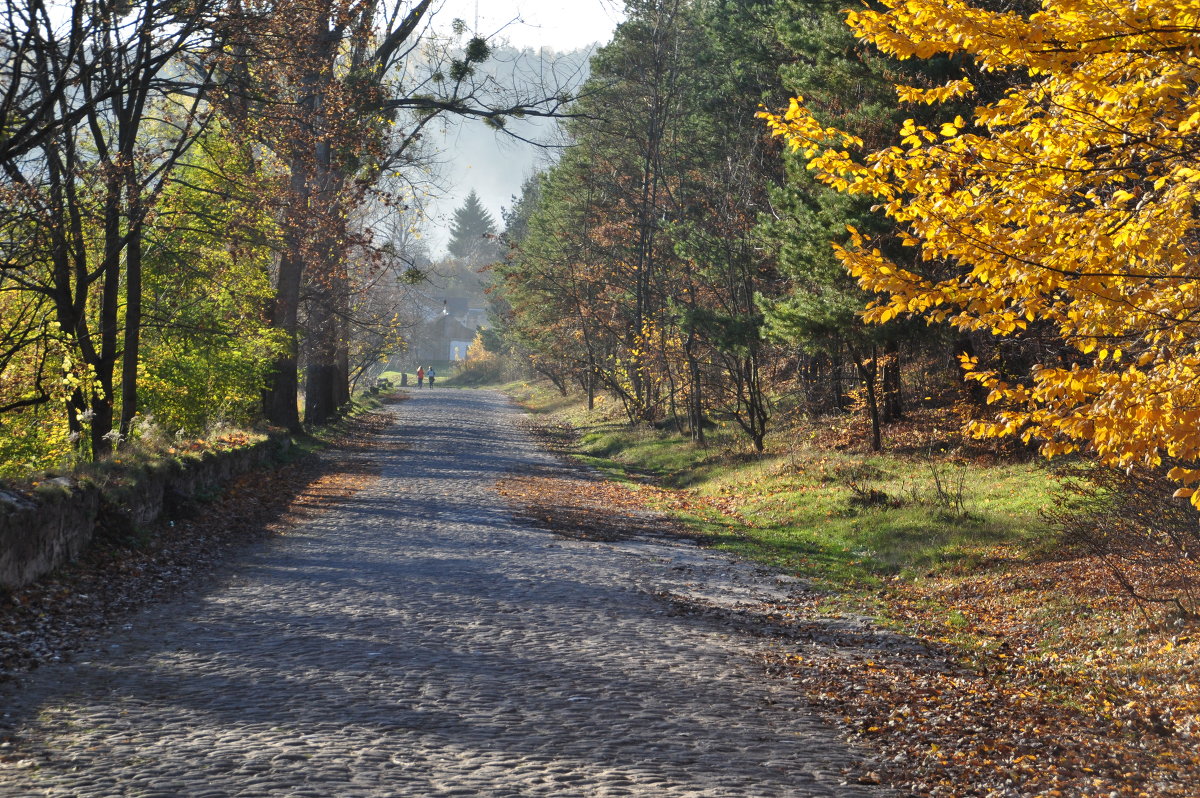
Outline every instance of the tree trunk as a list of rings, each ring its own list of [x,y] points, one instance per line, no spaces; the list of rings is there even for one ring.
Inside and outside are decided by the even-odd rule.
[[[308,304],[308,347],[305,386],[305,424],[310,428],[327,424],[336,417],[338,406],[336,384],[336,347],[337,330],[336,319],[330,306],[332,299],[326,290],[323,295],[313,298]]]
[[[963,334],[958,337],[954,345],[954,353],[955,367],[959,367],[959,356],[964,355],[971,357],[976,357],[976,349],[970,334]],[[971,379],[967,384],[969,397],[978,407],[986,405],[987,392],[982,383]],[[960,378],[961,378],[961,368],[959,368]]]
[[[899,346],[896,340],[888,339],[885,344],[882,368],[883,418],[887,424],[903,419],[903,406],[901,386],[901,367]]]
[[[866,391],[867,408],[871,424],[871,451],[882,452],[881,425],[880,412],[876,387],[877,362],[873,346],[872,355],[869,361],[851,347],[851,354],[861,381]]]
[[[302,267],[298,259],[298,254],[290,246],[280,259],[274,297],[270,318],[272,327],[284,332],[284,350],[272,363],[264,398],[264,414],[269,422],[297,434],[302,431],[298,407],[298,311]]]
[[[318,290],[308,303],[308,340],[310,345],[306,354],[305,421],[308,426],[328,424],[350,400],[349,383],[349,355],[346,331],[349,299],[348,294],[348,282],[341,259],[343,255],[336,236],[328,236],[317,248],[323,253],[319,270],[314,276]]]
[[[346,315],[339,315],[337,321],[337,340],[334,382],[334,397],[339,413],[348,406],[351,400],[352,392],[350,377],[349,327]]]
[[[845,391],[843,385],[843,363],[839,346],[836,352],[830,354],[829,358],[831,385],[833,392],[834,407],[838,410],[845,410],[847,405]]]
[[[704,426],[704,414],[700,364],[693,352],[693,336],[689,335],[685,348],[689,377],[688,416],[691,440],[702,446],[706,445]]]
[[[765,450],[765,435],[770,414],[767,397],[763,388],[761,373],[758,367],[757,350],[753,350],[746,360],[746,393],[747,415],[750,421],[750,435],[756,451],[760,453]]]
[[[142,323],[142,230],[140,221],[132,221],[126,252],[126,290],[125,329],[121,385],[121,407],[120,432],[126,439],[130,434],[133,420],[139,410],[138,397],[138,381],[140,350],[140,335]],[[136,205],[131,216],[137,217]]]
[[[310,428],[328,424],[337,417],[337,407],[334,388],[336,367],[326,364],[310,364],[306,370],[305,405],[305,424]]]
[[[315,149],[315,199],[318,206],[326,210],[325,228],[320,231],[316,253],[315,273],[311,281],[320,289],[313,302],[314,308],[310,315],[310,338],[315,344],[307,354],[309,364],[306,381],[306,421],[309,425],[329,423],[349,401],[349,344],[346,327],[350,311],[349,282],[345,264],[347,235],[342,202],[348,176],[334,161],[333,146],[328,139],[317,141]],[[332,61],[334,52],[330,50],[327,57]],[[317,403],[311,411],[310,403]]]
[[[284,231],[285,235],[284,247],[279,262],[270,314],[271,327],[283,332],[284,350],[272,363],[264,393],[264,415],[270,423],[296,433],[302,432],[298,406],[298,359],[299,345],[298,324],[300,295],[304,269],[304,247],[306,220],[311,202],[310,169],[302,153],[295,153],[290,164],[289,189],[289,205],[285,213]]]
[[[107,457],[113,449],[111,433],[114,429],[114,369],[117,358],[119,330],[120,270],[122,243],[120,211],[121,184],[118,178],[114,177],[108,181],[105,201],[103,275],[99,321],[100,353],[91,364],[100,390],[92,394],[91,407],[93,413],[91,432],[93,458]]]

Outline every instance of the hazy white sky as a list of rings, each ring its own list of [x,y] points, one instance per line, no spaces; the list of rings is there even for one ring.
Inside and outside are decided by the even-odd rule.
[[[516,48],[552,48],[557,51],[568,51],[609,42],[617,25],[623,18],[624,0],[445,0],[442,9],[432,18],[435,28],[446,30],[454,18],[462,18],[471,29],[497,43],[505,39]],[[545,152],[505,137],[493,134],[465,136],[453,129],[445,141],[446,195],[432,199],[428,205],[430,216],[424,233],[436,256],[447,243],[450,217],[472,188],[500,225],[502,207],[511,205],[512,196],[518,194],[523,181],[545,157]]]
[[[576,49],[592,43],[608,41],[616,25],[623,17],[623,0],[445,0],[444,6],[434,19],[448,21],[460,18],[482,35],[489,38],[496,33],[518,47],[548,46],[560,50]]]

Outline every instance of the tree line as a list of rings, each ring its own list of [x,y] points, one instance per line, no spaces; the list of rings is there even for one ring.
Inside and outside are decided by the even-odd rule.
[[[847,222],[871,226],[869,203],[839,197],[809,178],[798,158],[786,157],[756,114],[802,90],[820,99],[824,113],[881,141],[899,112],[886,73],[899,67],[857,43],[841,23],[837,4],[785,0],[654,0],[627,3],[628,19],[592,61],[591,76],[574,108],[578,115],[563,126],[567,149],[557,164],[528,182],[507,218],[511,257],[498,269],[507,306],[497,322],[507,345],[558,384],[578,383],[590,396],[601,390],[616,396],[632,421],[674,425],[700,443],[714,422],[734,423],[761,452],[779,387],[792,383],[803,395],[804,408],[815,415],[861,407],[871,420],[871,442],[882,447],[882,426],[903,416],[902,364],[954,349],[947,333],[910,324],[868,325],[860,317],[867,296],[838,264],[828,243],[843,237]],[[908,70],[924,80],[926,69]]]
[[[349,399],[351,382],[386,350],[402,347],[398,300],[421,275],[415,232],[437,155],[426,142],[443,118],[480,118],[503,130],[507,118],[557,115],[569,97],[550,69],[539,85],[504,85],[478,67],[494,57],[493,45],[456,20],[442,32],[432,26],[436,6],[431,1],[267,0],[70,0],[6,0],[0,11],[0,460],[9,471],[106,457],[151,421],[167,431],[197,435],[214,422],[249,423],[261,419],[289,429],[329,421]]]
[[[411,236],[432,157],[428,134],[443,117],[480,118],[503,130],[509,118],[562,115],[563,154],[506,208],[487,345],[511,353],[558,384],[613,397],[632,422],[674,426],[701,443],[714,423],[732,423],[762,450],[782,391],[811,413],[861,412],[873,449],[920,398],[963,384],[977,436],[1017,436],[1051,455],[1087,450],[1115,468],[1168,471],[1180,497],[1200,497],[1200,399],[1198,395],[1196,155],[1200,148],[1195,4],[1186,1],[986,0],[952,7],[916,0],[848,12],[826,0],[631,0],[613,42],[596,53],[583,89],[507,86],[482,69],[494,47],[459,23],[444,35],[431,31],[432,3],[331,0],[70,1],[4,0],[0,17],[0,452],[5,463],[36,465],[108,455],[151,414],[169,430],[198,431],[213,420],[266,420],[291,429],[331,419],[347,401],[353,378],[401,337],[396,298],[421,275]]]
[[[1200,32],[1194,3],[987,0],[948,7],[932,0],[881,3],[853,11],[823,0],[634,0],[612,43],[597,54],[575,118],[563,125],[568,148],[557,164],[530,180],[506,217],[510,258],[498,267],[504,299],[492,345],[526,360],[557,384],[613,395],[633,422],[671,424],[700,442],[714,420],[735,422],[761,451],[776,396],[793,394],[815,415],[856,408],[869,418],[868,445],[879,450],[887,424],[909,413],[913,400],[957,384],[973,418],[967,432],[979,437],[1016,437],[1050,455],[1086,451],[1113,468],[1168,472],[1177,497],[1200,497],[1200,354],[1196,324],[1200,268],[1195,157],[1200,150]]]

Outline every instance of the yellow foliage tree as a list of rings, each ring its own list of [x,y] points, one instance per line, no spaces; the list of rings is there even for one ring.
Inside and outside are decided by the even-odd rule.
[[[847,12],[847,23],[859,38],[900,59],[945,55],[974,66],[971,74],[1001,73],[1010,86],[997,100],[981,100],[968,121],[960,116],[932,128],[905,122],[897,146],[859,155],[860,140],[821,124],[796,97],[785,114],[761,114],[774,133],[805,154],[819,179],[843,192],[870,195],[903,232],[912,255],[901,264],[854,230],[838,256],[863,287],[881,295],[865,314],[878,323],[906,313],[1002,336],[1018,335],[1034,319],[1055,325],[1074,356],[1035,367],[1028,380],[1006,380],[964,357],[968,376],[990,388],[989,400],[1004,408],[991,421],[973,425],[978,436],[1020,435],[1039,442],[1047,456],[1089,447],[1108,465],[1169,465],[1182,495],[1200,503],[1200,282],[1200,5],[1194,0],[1047,0],[1031,15],[986,10],[959,0],[883,0],[880,9]],[[896,86],[902,103],[962,103],[977,91],[970,77],[931,87]]]

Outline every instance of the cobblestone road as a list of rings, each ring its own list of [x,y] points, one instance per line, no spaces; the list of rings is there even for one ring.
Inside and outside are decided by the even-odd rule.
[[[759,641],[700,617],[680,615],[652,593],[689,584],[681,575],[750,573],[690,544],[649,541],[602,543],[568,540],[515,523],[491,484],[511,471],[552,471],[558,467],[513,425],[518,412],[487,391],[422,391],[396,408],[400,420],[381,445],[382,479],[301,529],[248,551],[218,585],[193,598],[141,613],[102,647],[3,687],[1,730],[22,740],[0,768],[0,796],[414,796],[868,796],[871,788],[841,783],[841,768],[857,769],[856,756],[748,657]]]

